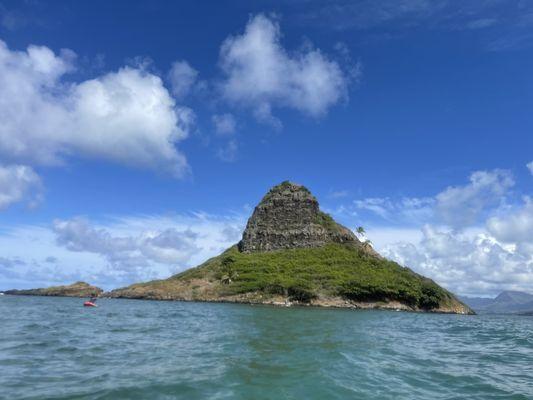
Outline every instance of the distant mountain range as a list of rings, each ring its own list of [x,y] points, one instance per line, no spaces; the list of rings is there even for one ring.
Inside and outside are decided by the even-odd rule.
[[[504,291],[494,298],[469,297],[463,296],[459,298],[477,312],[486,313],[507,313],[524,314],[529,315],[533,314],[533,294],[517,291]]]

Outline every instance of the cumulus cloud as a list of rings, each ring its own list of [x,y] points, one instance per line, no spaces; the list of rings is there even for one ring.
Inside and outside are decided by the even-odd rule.
[[[0,210],[4,209],[14,203],[22,201],[27,201],[29,206],[35,206],[41,199],[41,180],[32,168],[24,165],[12,165],[4,166],[0,165]]]
[[[412,268],[417,272],[434,279],[457,293],[476,295],[496,294],[503,290],[518,290],[533,291],[533,259],[531,254],[517,252],[513,246],[503,244],[486,232],[467,232],[459,233],[440,229],[430,226],[424,226],[422,230],[422,239],[416,243],[402,242],[387,245],[381,250],[382,254]]]
[[[339,64],[326,56],[318,49],[309,48],[291,54],[281,45],[281,34],[279,24],[275,19],[260,14],[250,19],[243,34],[229,37],[224,41],[220,51],[220,64],[225,76],[221,86],[223,96],[231,102],[252,107],[257,118],[279,126],[279,121],[272,116],[272,108],[284,106],[292,108],[312,116],[320,116],[325,114],[329,108],[347,96],[347,90],[350,79],[342,70]]]
[[[216,114],[212,116],[212,121],[215,128],[215,132],[219,135],[226,136],[234,134],[236,129],[236,123],[235,119],[233,115],[229,113],[222,114]]]
[[[23,225],[11,227],[5,225],[0,233],[0,246],[2,253],[0,260],[0,289],[31,287],[70,283],[81,279],[108,289],[148,280],[165,278],[186,268],[196,266],[239,241],[247,217],[236,212],[223,216],[200,213],[183,215],[150,215],[111,218],[104,221],[96,222],[80,217],[55,221],[50,227],[45,226]]]
[[[523,205],[503,215],[493,217],[489,218],[486,225],[488,230],[497,240],[514,245],[516,251],[525,255],[529,254],[533,255],[533,200],[529,197],[525,197]]]
[[[21,265],[25,265],[25,262],[24,262],[19,259],[15,257],[12,258],[0,257],[0,268],[7,269],[15,268],[16,267]]]
[[[488,207],[496,205],[503,201],[504,197],[507,192],[514,184],[513,177],[509,171],[501,170],[494,170],[492,171],[477,171],[471,174],[469,179],[470,183],[466,185],[462,186],[449,187],[436,196],[436,210],[442,220],[451,226],[456,228],[468,226],[477,222],[479,218]]]
[[[472,172],[467,185],[448,187],[433,197],[395,200],[377,198],[360,200],[355,203],[359,210],[367,210],[392,222],[406,221],[405,216],[409,215],[423,225],[419,230],[399,231],[386,227],[376,227],[368,229],[369,237],[374,240],[382,254],[412,268],[416,271],[432,278],[454,291],[462,294],[483,295],[493,295],[504,289],[533,291],[533,246],[530,241],[533,236],[533,201],[527,196],[522,204],[512,206],[506,203],[509,192],[515,183],[510,171],[493,170]]]
[[[170,228],[160,231],[145,231],[136,236],[114,236],[107,229],[93,227],[87,220],[79,218],[68,220],[58,220],[54,222],[53,229],[57,236],[57,243],[65,247],[70,251],[95,253],[104,256],[112,265],[120,268],[141,267],[152,261],[163,263],[183,263],[188,261],[192,255],[200,250],[195,244],[198,235],[189,229],[181,231]]]
[[[533,161],[531,161],[531,162],[526,165],[526,166],[529,170],[532,175],[533,175]]]
[[[186,157],[176,149],[175,144],[187,137],[189,127],[193,121],[192,110],[177,106],[160,78],[140,68],[125,67],[98,77],[78,83],[66,80],[68,73],[74,70],[75,53],[63,49],[58,55],[47,47],[30,45],[25,51],[11,51],[4,42],[0,41],[0,141],[0,156],[23,163],[49,165],[59,164],[72,155],[98,158],[140,167],[163,169],[179,176],[187,171]]]
[[[349,194],[350,193],[346,190],[336,190],[338,191],[333,191],[329,193],[328,197],[334,199],[338,199],[347,197]]]
[[[173,95],[178,98],[182,98],[186,96],[190,91],[193,86],[196,82],[198,77],[198,72],[193,68],[185,61],[175,61],[172,65],[170,70],[168,74],[168,78],[171,84],[172,92]]]
[[[218,149],[217,154],[218,158],[223,161],[226,162],[232,162],[236,160],[238,152],[238,144],[236,140],[230,140],[222,147]]]
[[[411,197],[404,197],[397,200],[389,198],[367,198],[354,201],[355,210],[364,210],[372,213],[388,221],[401,222],[412,224],[415,223],[422,223],[430,219],[433,215],[433,209],[435,202],[434,198],[427,197],[421,198]]]
[[[368,214],[380,217],[372,223],[364,223],[368,236],[382,254],[434,279],[439,283],[460,294],[482,295],[494,295],[503,289],[533,291],[533,200],[527,196],[518,204],[510,190],[514,184],[513,175],[508,171],[495,169],[491,171],[476,171],[470,175],[468,184],[448,187],[433,197],[413,198],[370,198],[357,200],[343,209],[340,215],[355,221],[352,225],[357,227]]]
[[[496,169],[491,171],[475,171],[470,175],[468,184],[460,186],[450,186],[432,197],[404,197],[399,199],[375,197],[355,200],[352,205],[345,206],[344,210],[366,211],[390,222],[414,224],[435,223],[447,225],[456,229],[460,229],[481,222],[488,212],[505,203],[506,197],[509,191],[514,185],[514,180],[512,175],[509,171]]]

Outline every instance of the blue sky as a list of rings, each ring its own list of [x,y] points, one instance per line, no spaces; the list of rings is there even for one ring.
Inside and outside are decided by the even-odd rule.
[[[533,290],[533,163],[533,2],[499,0],[467,2],[412,0],[359,1],[231,2],[56,2],[0,1],[0,289],[56,284],[81,279],[109,288],[167,275],[195,265],[237,241],[248,215],[269,187],[286,179],[307,185],[327,211],[350,228],[363,225],[377,250],[461,294],[492,295],[503,289]]]

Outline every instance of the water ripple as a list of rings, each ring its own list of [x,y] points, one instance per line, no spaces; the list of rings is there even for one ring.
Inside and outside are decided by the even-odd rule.
[[[13,399],[345,399],[533,399],[533,318],[512,316],[473,316],[433,315],[372,311],[332,310],[301,308],[280,309],[242,305],[114,300],[102,300],[98,309],[84,309],[78,299],[3,296],[0,300],[0,398]]]

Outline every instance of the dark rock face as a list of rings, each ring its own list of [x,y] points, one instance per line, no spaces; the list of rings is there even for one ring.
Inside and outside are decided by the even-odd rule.
[[[351,244],[355,246],[362,246],[362,244],[350,230],[337,223],[328,215],[320,211],[318,202],[308,189],[301,185],[288,182],[283,182],[270,190],[255,209],[248,222],[239,246],[240,252],[257,252],[293,248],[304,248],[319,247],[329,243],[340,243]]]

